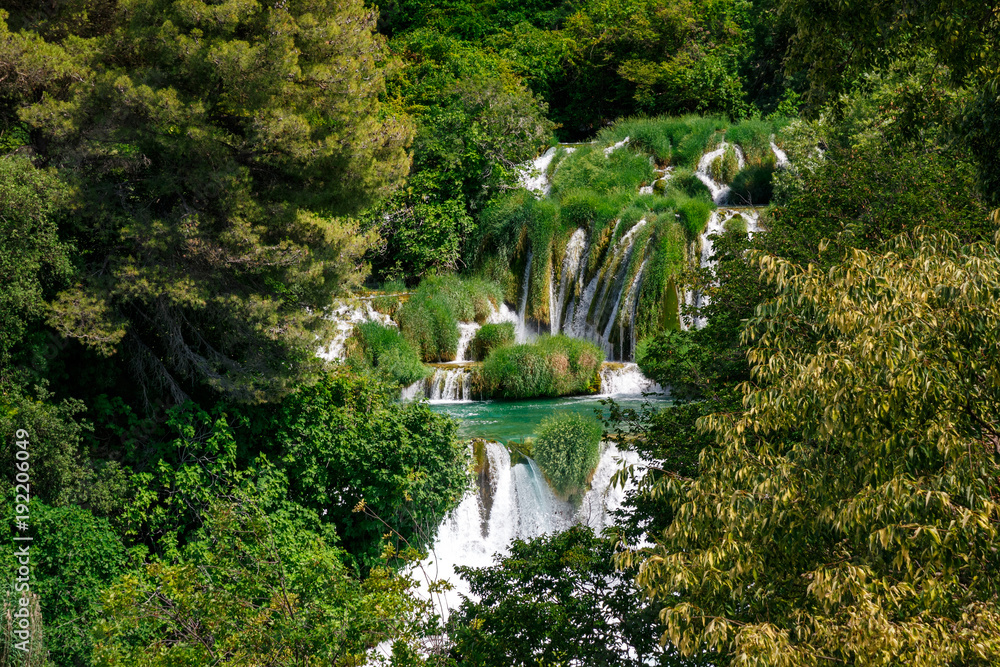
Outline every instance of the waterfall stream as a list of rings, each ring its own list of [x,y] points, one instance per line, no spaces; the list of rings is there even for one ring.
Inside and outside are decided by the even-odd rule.
[[[429,597],[427,580],[448,580],[455,586],[453,591],[436,594],[443,617],[461,602],[460,594],[473,597],[465,582],[455,574],[455,566],[485,567],[494,564],[494,556],[508,554],[511,539],[529,539],[563,530],[574,524],[584,524],[598,531],[611,524],[611,514],[622,506],[628,488],[612,487],[611,479],[622,463],[642,466],[642,462],[634,452],[620,452],[613,443],[605,443],[589,489],[577,506],[557,498],[550,489],[540,469],[531,458],[512,466],[509,451],[500,442],[485,442],[484,468],[477,487],[468,492],[455,510],[449,513],[441,523],[429,557],[410,571],[422,584],[422,593]]]

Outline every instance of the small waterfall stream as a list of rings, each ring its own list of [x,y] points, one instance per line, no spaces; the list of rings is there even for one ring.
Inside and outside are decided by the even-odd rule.
[[[429,557],[410,571],[422,584],[422,595],[429,596],[426,579],[451,581],[455,589],[436,596],[443,617],[460,603],[462,595],[473,597],[466,584],[455,573],[455,566],[485,567],[494,564],[494,556],[508,553],[511,539],[529,539],[563,530],[574,524],[585,524],[598,531],[611,524],[611,514],[621,507],[628,488],[611,487],[612,476],[622,463],[642,466],[642,462],[634,452],[620,452],[613,443],[605,443],[589,489],[577,506],[556,497],[548,486],[541,471],[532,459],[511,466],[510,454],[502,443],[485,442],[484,467],[476,487],[468,492],[455,510],[446,515],[440,526]]]

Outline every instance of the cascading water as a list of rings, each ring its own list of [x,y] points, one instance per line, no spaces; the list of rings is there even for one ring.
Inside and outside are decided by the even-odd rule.
[[[522,284],[522,288],[518,310],[515,331],[516,342],[523,343],[528,340],[528,333],[526,323],[526,313],[527,301],[530,289],[530,277],[533,255],[531,250],[528,250]]]
[[[395,322],[387,315],[376,311],[369,299],[360,299],[338,303],[328,317],[336,322],[336,332],[333,339],[327,348],[319,352],[320,357],[331,361],[344,358],[346,342],[357,324],[366,321],[375,321],[389,327],[396,327]]]
[[[704,154],[699,161],[697,170],[695,174],[706,186],[710,191],[713,202],[717,205],[722,205],[726,203],[731,189],[729,185],[723,184],[714,180],[710,173],[711,166],[715,159],[722,157],[731,145],[722,141],[714,150]],[[745,167],[745,158],[741,149],[735,143],[732,147],[735,153],[740,171]]]
[[[566,300],[570,287],[577,279],[582,257],[587,245],[585,229],[580,228],[573,233],[567,244],[561,268],[558,297],[551,302],[550,310],[551,332],[556,335],[560,331],[562,315],[566,305]]]
[[[547,195],[550,189],[550,185],[547,172],[557,149],[552,147],[533,161],[530,165],[522,168],[520,180],[522,187],[536,194],[536,196],[543,196]]]
[[[600,371],[601,385],[601,395],[622,397],[631,396],[639,396],[645,393],[662,394],[666,392],[660,385],[643,375],[637,364],[629,362],[630,363],[604,363]]]
[[[641,219],[624,234],[610,251],[603,267],[591,280],[583,291],[578,301],[567,310],[563,330],[569,336],[588,339],[603,347],[607,356],[612,357],[614,352],[610,337],[623,295],[630,287],[631,283],[627,284],[627,275],[637,233],[647,224],[645,219]],[[608,320],[604,319],[605,313],[609,313]],[[610,314],[608,308],[611,304]]]
[[[458,322],[459,332],[459,340],[457,346],[456,357],[454,361],[449,363],[457,364],[471,361],[468,357],[468,349],[471,342],[480,326],[477,322]]]
[[[423,595],[428,596],[427,580],[449,580],[454,586],[454,592],[436,594],[443,619],[461,602],[460,594],[475,599],[465,582],[456,575],[455,566],[485,567],[494,564],[494,555],[507,555],[512,538],[526,540],[563,530],[574,524],[588,525],[597,532],[610,525],[613,513],[620,508],[630,487],[611,486],[612,477],[622,462],[642,467],[642,462],[634,452],[620,452],[613,443],[606,443],[593,476],[590,489],[585,493],[578,507],[555,497],[535,462],[530,459],[512,466],[507,448],[497,442],[485,442],[484,447],[485,470],[479,477],[479,487],[469,491],[456,509],[447,515],[440,525],[430,556],[410,572],[423,582]]]

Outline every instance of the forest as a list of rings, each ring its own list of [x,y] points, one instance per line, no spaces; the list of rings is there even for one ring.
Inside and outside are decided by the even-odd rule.
[[[993,0],[384,0],[0,0],[0,509],[8,526],[2,561],[0,667],[342,667],[717,666],[971,666],[1000,664],[1000,3]]]

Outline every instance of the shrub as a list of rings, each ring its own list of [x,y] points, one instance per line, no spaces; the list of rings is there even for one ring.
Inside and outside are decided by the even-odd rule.
[[[463,280],[454,275],[428,276],[423,280],[408,301],[400,307],[396,317],[401,333],[420,354],[423,361],[430,362],[452,361],[455,357],[459,338],[458,321],[474,321],[484,322],[491,312],[493,307],[502,301],[503,289],[497,282],[481,277]]]
[[[599,461],[599,450],[602,433],[602,427],[593,418],[571,413],[563,413],[547,418],[542,421],[534,447],[535,460],[546,476],[554,490],[563,495],[579,493],[583,491],[591,474]]]
[[[583,394],[595,391],[597,373],[604,359],[602,350],[588,341],[558,335],[540,337],[535,343],[496,348],[492,350],[474,376],[478,391],[493,398],[506,399],[518,399],[542,396],[559,396]]]
[[[386,377],[402,385],[408,385],[427,376],[430,370],[421,363],[420,354],[408,340],[402,336],[398,330],[372,321],[357,324],[351,337],[356,344],[352,346],[354,354],[351,356]]]
[[[681,217],[681,222],[691,238],[698,236],[705,230],[708,220],[714,207],[713,203],[701,198],[679,198],[676,204],[677,210]]]
[[[696,176],[694,171],[684,168],[677,168],[673,173],[671,177],[666,183],[667,189],[673,189],[690,197],[699,197],[707,199],[711,199],[711,193],[707,186]]]
[[[752,205],[765,205],[771,202],[773,194],[773,180],[774,170],[773,166],[764,165],[762,166],[750,166],[739,172],[733,181],[730,196],[730,203]]]
[[[511,345],[515,342],[515,329],[513,323],[509,322],[495,324],[484,324],[477,332],[470,345],[470,349],[474,359],[481,360],[486,358],[492,350]]]
[[[746,235],[748,231],[748,227],[746,219],[741,215],[736,215],[724,222],[724,229],[725,233],[735,233],[743,235]]]
[[[736,175],[739,170],[739,162],[734,149],[731,145],[726,147],[722,155],[718,157],[711,163],[710,170],[713,179],[720,183],[730,183]]]

